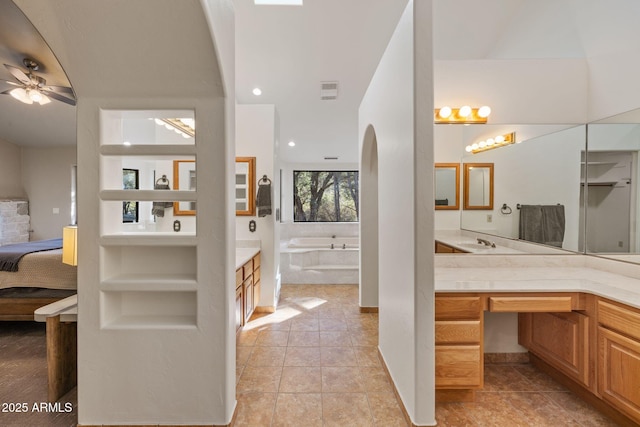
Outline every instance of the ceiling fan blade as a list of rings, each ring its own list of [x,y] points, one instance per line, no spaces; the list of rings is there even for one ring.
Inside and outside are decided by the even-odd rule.
[[[30,78],[21,70],[18,68],[7,64],[3,64],[7,69],[17,80],[26,85],[30,84],[31,82]]]
[[[46,90],[46,91],[59,93],[64,94],[68,94],[74,96],[74,93],[71,87],[57,86],[48,85],[42,88],[42,90]]]
[[[0,82],[8,84],[13,86],[17,86],[21,87],[24,86],[15,82],[5,80],[1,79],[0,78]]]
[[[77,100],[68,98],[58,93],[46,90],[41,90],[41,93],[51,98],[65,103],[69,105],[74,106],[76,105],[76,101]]]

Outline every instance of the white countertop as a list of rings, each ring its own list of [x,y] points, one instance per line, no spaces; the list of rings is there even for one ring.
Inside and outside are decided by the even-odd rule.
[[[487,234],[465,230],[435,230],[434,234],[435,240],[450,246],[466,252],[476,254],[499,255],[522,254],[553,254],[557,253],[562,254],[567,253],[567,251],[557,248],[524,241],[515,239],[511,239]],[[482,243],[478,243],[477,238],[482,238],[490,242],[495,244],[495,247],[485,245]]]
[[[585,292],[600,296],[635,307],[640,309],[640,280],[630,277],[586,267],[493,267],[489,268],[475,267],[470,268],[450,267],[436,267],[435,272],[435,292],[442,292]]]
[[[240,268],[247,262],[255,256],[260,251],[260,247],[237,247],[236,250],[235,268],[236,270]]]

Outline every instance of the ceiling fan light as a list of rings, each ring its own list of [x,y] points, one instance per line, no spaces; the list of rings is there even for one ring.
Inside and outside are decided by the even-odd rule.
[[[34,102],[35,102],[39,103],[42,99],[42,94],[36,89],[27,89],[26,92],[27,96]]]
[[[43,94],[41,94],[41,98],[40,101],[38,101],[40,105],[45,105],[51,102],[50,98]]]
[[[31,104],[33,103],[32,99],[28,96],[26,90],[23,88],[16,88],[10,91],[10,95],[21,102],[22,102],[26,104]]]

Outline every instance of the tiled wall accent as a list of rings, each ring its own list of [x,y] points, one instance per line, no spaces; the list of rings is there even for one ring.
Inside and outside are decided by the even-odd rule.
[[[28,201],[24,200],[0,200],[0,246],[14,243],[29,242],[29,237],[30,219],[28,207]]]
[[[359,223],[296,223],[289,222],[280,224],[280,240],[288,240],[295,237],[330,237],[334,235],[342,237],[355,237],[359,235]]]

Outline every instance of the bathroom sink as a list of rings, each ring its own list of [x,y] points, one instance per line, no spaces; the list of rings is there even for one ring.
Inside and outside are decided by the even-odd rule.
[[[496,248],[479,243],[463,242],[465,243],[456,243],[455,246],[465,250],[470,250],[471,252],[488,251],[495,250]]]

